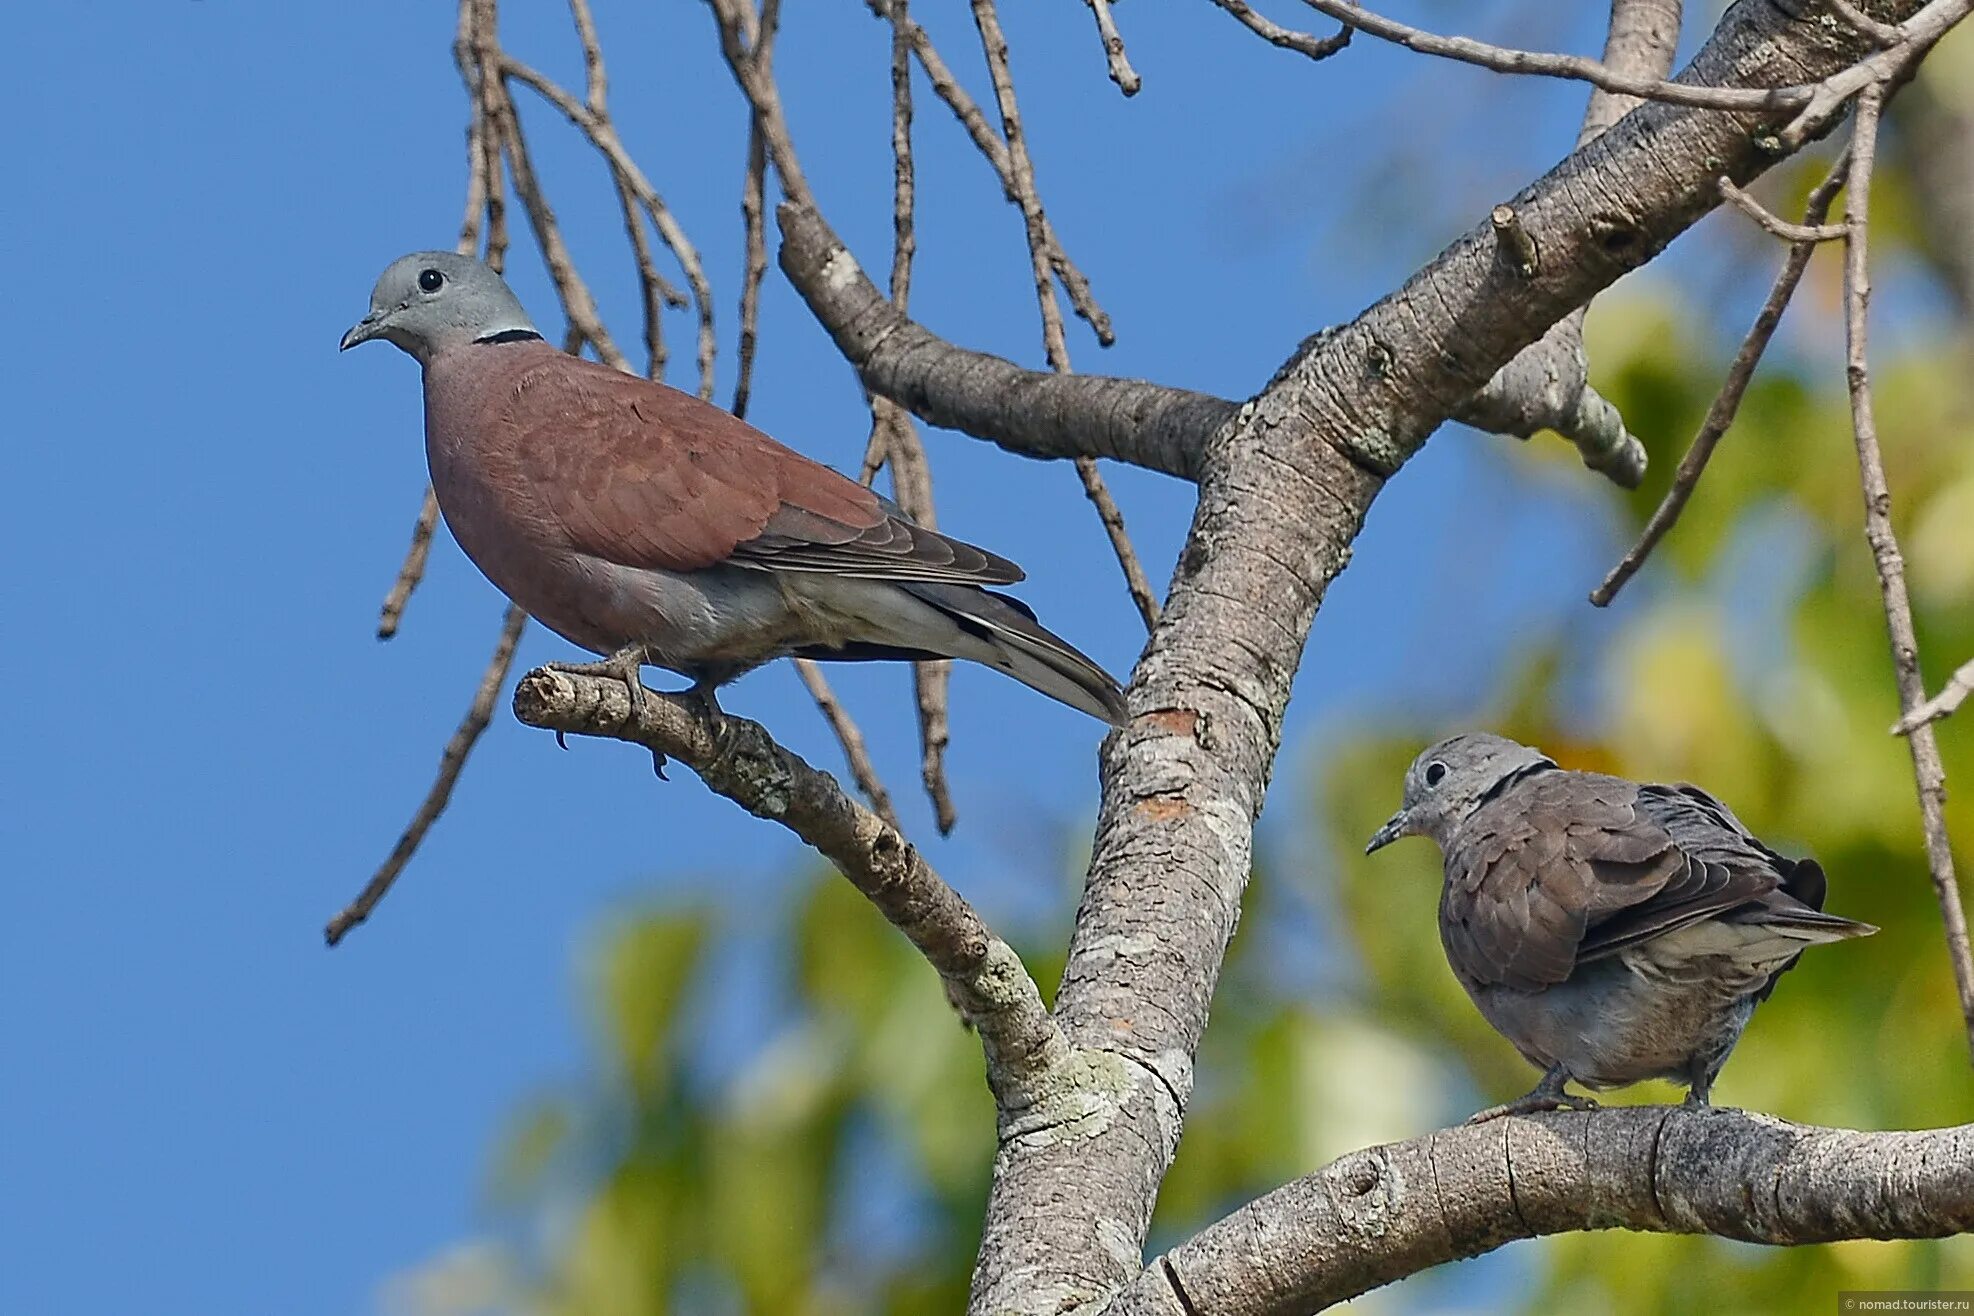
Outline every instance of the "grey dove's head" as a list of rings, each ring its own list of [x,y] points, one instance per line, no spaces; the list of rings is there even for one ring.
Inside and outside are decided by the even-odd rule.
[[[477,259],[446,251],[422,251],[403,256],[384,270],[372,291],[368,313],[341,338],[342,351],[375,338],[391,342],[424,364],[446,348],[509,332],[536,334],[535,328],[521,305],[500,275]]]
[[[1367,855],[1404,836],[1428,835],[1443,846],[1454,829],[1480,806],[1500,784],[1533,768],[1556,765],[1538,750],[1488,733],[1465,733],[1444,739],[1424,749],[1406,771],[1401,808],[1373,835],[1366,848]]]

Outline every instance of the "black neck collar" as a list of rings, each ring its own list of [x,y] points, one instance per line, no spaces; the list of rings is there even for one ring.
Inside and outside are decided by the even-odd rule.
[[[475,344],[500,344],[530,341],[543,341],[543,335],[531,329],[511,329],[493,333],[474,340]]]
[[[1495,783],[1476,800],[1476,806],[1487,803],[1500,796],[1512,786],[1538,773],[1559,770],[1553,761],[1543,759],[1508,774]]]

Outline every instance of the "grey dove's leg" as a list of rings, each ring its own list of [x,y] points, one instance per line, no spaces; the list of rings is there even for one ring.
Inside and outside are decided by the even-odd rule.
[[[1534,1089],[1520,1098],[1479,1111],[1465,1122],[1469,1125],[1475,1125],[1505,1116],[1560,1110],[1576,1110],[1585,1111],[1598,1109],[1598,1103],[1593,1099],[1567,1093],[1564,1088],[1571,1077],[1562,1065],[1554,1065],[1545,1073]]]

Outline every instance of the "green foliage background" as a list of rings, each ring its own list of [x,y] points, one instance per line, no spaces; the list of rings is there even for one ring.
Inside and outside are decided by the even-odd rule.
[[[993,1149],[993,1114],[975,1041],[957,1026],[930,971],[842,881],[813,872],[791,878],[782,910],[784,1015],[731,1078],[710,1082],[689,1063],[688,1024],[715,989],[703,969],[726,927],[710,909],[649,910],[610,925],[583,967],[581,990],[594,1025],[594,1064],[517,1109],[488,1179],[489,1232],[401,1281],[396,1292],[407,1310],[641,1316],[672,1312],[944,1314],[961,1310]],[[1803,1121],[1878,1129],[1957,1123],[1971,1117],[1969,1063],[1922,853],[1905,745],[1885,733],[1897,710],[1875,577],[1866,549],[1836,347],[1838,258],[1819,254],[1791,322],[1683,521],[1611,615],[1522,640],[1512,671],[1466,721],[1543,745],[1565,765],[1705,783],[1779,849],[1815,852],[1831,875],[1831,908],[1883,928],[1873,940],[1811,953],[1761,1013],[1723,1075],[1716,1100]],[[1403,765],[1445,725],[1360,725],[1293,747],[1319,764],[1315,798],[1274,800],[1272,810],[1305,810],[1314,848],[1274,857],[1257,876],[1202,1057],[1198,1096],[1157,1216],[1153,1246],[1171,1242],[1249,1197],[1356,1146],[1422,1132],[1525,1089],[1534,1075],[1479,1019],[1446,970],[1433,929],[1439,857],[1422,841],[1365,860],[1360,844],[1392,808]],[[1357,1310],[1512,1308],[1626,1313],[1826,1311],[1840,1288],[1974,1288],[1974,1245],[1965,1240],[1772,1250],[1704,1239],[1597,1233],[1534,1241],[1364,1298]],[[1880,423],[1932,682],[1974,651],[1974,351],[1967,335],[1885,335],[1876,360]],[[1589,322],[1596,379],[1653,449],[1646,488],[1623,496],[1582,476],[1568,447],[1547,441],[1497,454],[1528,483],[1560,481],[1608,506],[1615,544],[1643,524],[1715,390],[1732,345],[1708,329],[1694,299],[1648,279],[1600,301]],[[1878,248],[1893,268],[1916,242],[1903,178],[1884,174]],[[1736,570],[1771,556],[1803,564],[1778,609],[1746,596]],[[1950,782],[1974,782],[1974,717],[1943,727]],[[1305,934],[1322,948],[1314,985],[1280,970],[1274,950]],[[1056,981],[1068,900],[1030,962],[1045,991]],[[1781,250],[1750,227],[1737,260],[1767,271]],[[1974,834],[1974,796],[1949,801],[1953,833]],[[1673,1088],[1648,1085],[1615,1101],[1673,1100]],[[1809,164],[1786,177],[1779,202],[1807,190]],[[1587,590],[1609,562],[1572,563]],[[1502,441],[1448,433],[1433,445]]]

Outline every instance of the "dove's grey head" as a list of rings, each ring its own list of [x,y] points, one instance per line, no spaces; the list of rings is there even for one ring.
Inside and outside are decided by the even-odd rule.
[[[480,261],[450,251],[421,251],[404,256],[387,267],[373,288],[368,313],[341,338],[341,350],[374,339],[389,341],[425,364],[446,348],[504,333],[535,333],[535,327],[501,276]]]
[[[1423,750],[1406,771],[1401,808],[1373,835],[1366,847],[1367,855],[1402,837],[1427,834],[1440,843],[1505,781],[1538,767],[1554,767],[1554,762],[1538,750],[1490,733],[1465,733],[1444,739]]]

